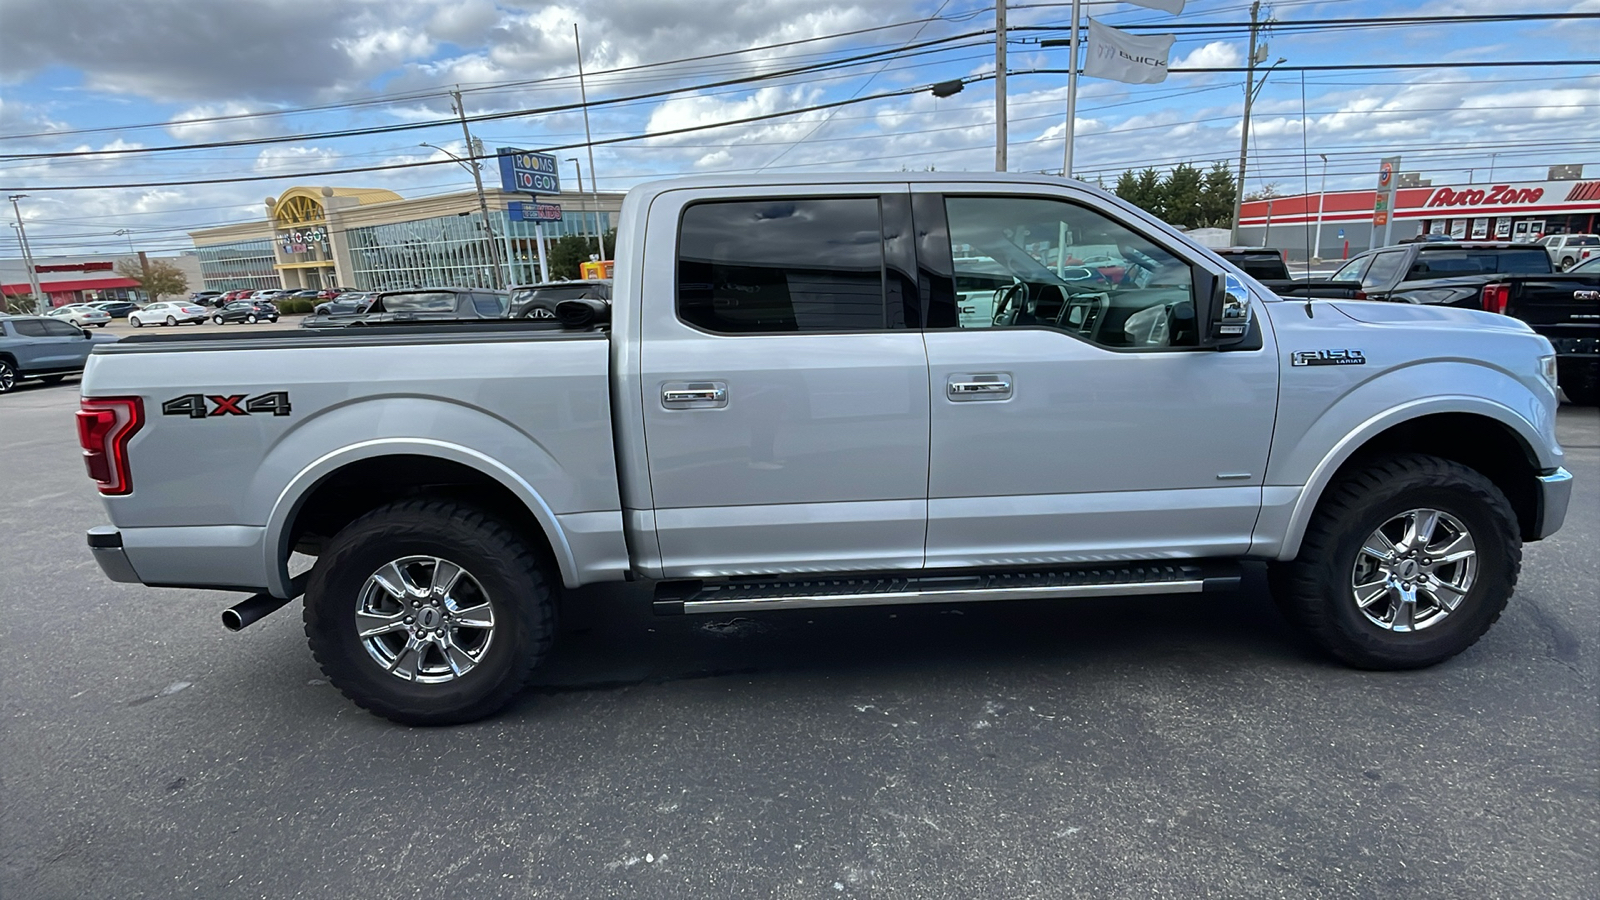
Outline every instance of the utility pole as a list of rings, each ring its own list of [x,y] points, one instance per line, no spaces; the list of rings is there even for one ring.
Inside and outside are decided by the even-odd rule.
[[[995,8],[996,25],[995,32],[995,113],[996,129],[995,172],[1006,172],[1008,167],[1007,152],[1008,137],[1007,130],[1006,68],[1006,16],[1008,0],[997,0]]]
[[[1260,0],[1255,0],[1251,7],[1251,20],[1244,103],[1241,132],[1241,142],[1237,175],[1232,233],[1230,240],[1233,246],[1240,246],[1240,219],[1244,187],[1250,117],[1254,91],[1254,70],[1256,63],[1260,5]]]
[[[574,36],[580,86],[580,98],[582,103],[586,143],[591,175],[590,182],[595,218],[595,238],[598,251],[598,259],[604,260],[606,256],[602,240],[601,214],[598,187],[597,167],[595,166],[587,100],[581,45],[578,24],[574,22]]]
[[[566,158],[565,160],[573,163],[576,171],[577,179],[577,191],[580,203],[580,211],[584,214],[583,219],[587,221],[588,203],[583,196],[584,191],[581,165],[578,158]],[[596,238],[596,246],[603,258],[604,253],[597,233]],[[596,223],[598,232],[598,210],[596,210]]]
[[[20,246],[25,264],[36,313],[42,313],[46,301],[41,289],[40,284],[25,232],[25,227],[18,203],[19,200],[29,196],[25,194],[11,194],[8,198],[14,209]]]
[[[1071,10],[1072,24],[1068,43],[1070,59],[1068,77],[1067,115],[1063,169],[1062,178],[1072,178],[1075,135],[1075,120],[1078,76],[1080,5],[1080,0],[1073,0]]]
[[[489,213],[481,172],[481,164],[477,158],[479,154],[474,151],[474,141],[469,130],[461,93],[458,86],[450,91],[453,101],[453,108],[459,117],[470,162],[470,169],[475,182],[477,197],[489,251],[489,257],[493,271],[491,286],[497,289],[504,287],[499,250]]]

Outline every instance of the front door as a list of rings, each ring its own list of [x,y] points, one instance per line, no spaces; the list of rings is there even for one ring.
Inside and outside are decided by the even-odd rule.
[[[908,208],[903,183],[894,197],[881,190],[852,186],[833,197],[724,199],[695,202],[693,191],[673,192],[654,201],[648,227],[680,235],[674,259],[646,258],[647,271],[677,275],[645,280],[639,362],[654,523],[665,577],[706,577],[739,572],[795,573],[919,568],[922,564],[926,508],[929,408],[927,365],[921,334],[906,327],[902,288],[884,248],[901,247],[910,260],[909,221],[897,236],[894,211]],[[646,242],[647,253],[672,253],[670,242]]]
[[[932,405],[927,566],[934,567],[999,566],[1236,555],[1247,551],[1258,513],[1277,400],[1278,367],[1269,328],[1259,349],[1223,352],[1199,347],[1195,316],[1196,286],[1209,284],[1199,260],[1143,222],[1112,219],[1091,197],[1028,186],[963,195],[952,192],[915,198],[919,253],[926,272],[953,274],[954,311],[931,310],[927,342]]]

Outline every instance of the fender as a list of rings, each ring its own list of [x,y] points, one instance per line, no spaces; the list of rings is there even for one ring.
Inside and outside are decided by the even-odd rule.
[[[1484,416],[1509,427],[1541,469],[1560,464],[1541,458],[1534,449],[1547,445],[1533,424],[1508,406],[1489,399],[1467,395],[1446,395],[1425,398],[1391,407],[1365,420],[1339,440],[1319,461],[1304,485],[1297,490],[1283,530],[1284,538],[1276,553],[1276,559],[1288,561],[1296,556],[1312,515],[1322,494],[1340,467],[1369,441],[1390,428],[1410,420],[1441,413],[1464,413]],[[1275,530],[1270,519],[1277,518],[1268,499],[1256,535],[1258,548],[1271,550],[1269,535]],[[1268,486],[1268,498],[1274,490],[1284,490]]]

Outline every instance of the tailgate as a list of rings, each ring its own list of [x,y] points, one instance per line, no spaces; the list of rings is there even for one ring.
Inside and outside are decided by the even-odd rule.
[[[1511,286],[1511,294],[1506,312],[1524,321],[1551,341],[1558,353],[1563,356],[1578,355],[1590,356],[1600,354],[1600,275],[1557,275],[1516,279]]]

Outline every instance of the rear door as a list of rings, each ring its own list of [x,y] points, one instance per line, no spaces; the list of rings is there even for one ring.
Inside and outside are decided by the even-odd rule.
[[[772,196],[771,189],[670,191],[656,198],[648,214],[644,281],[640,309],[639,365],[654,525],[666,577],[700,577],[731,573],[914,569],[923,565],[928,467],[929,392],[923,339],[906,321],[911,253],[906,185],[841,185],[829,195]]]
[[[45,318],[19,318],[11,320],[10,324],[14,339],[8,342],[17,362],[19,372],[33,372],[55,368],[54,360],[59,356],[59,340],[49,337],[45,329]]]
[[[82,368],[92,346],[92,341],[88,340],[84,331],[67,320],[48,319],[38,320],[45,333],[44,344],[47,357],[40,367],[58,370],[74,370]]]
[[[1065,188],[995,186],[978,195],[952,184],[945,195],[914,196],[919,260],[933,286],[926,334],[932,414],[927,561],[928,567],[1003,566],[1243,554],[1248,548],[1259,511],[1276,404],[1278,365],[1269,328],[1256,349],[1224,352],[1199,348],[1193,312],[1196,284],[1209,284],[1209,269],[1144,226],[1108,216],[1096,198]],[[991,303],[976,304],[959,287],[998,272],[1006,277]],[[964,303],[993,310],[987,319],[940,313],[941,297],[954,293]],[[954,281],[955,290],[939,290],[940,279]]]

